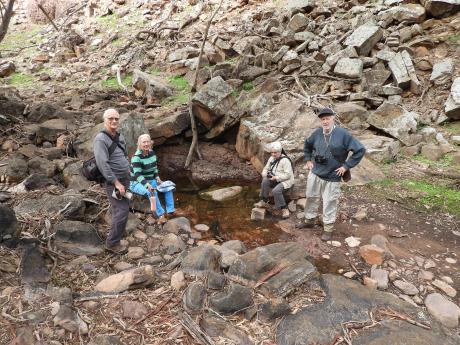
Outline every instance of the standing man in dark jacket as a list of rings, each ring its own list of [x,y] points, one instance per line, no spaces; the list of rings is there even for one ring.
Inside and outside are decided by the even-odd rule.
[[[106,249],[117,254],[122,254],[126,252],[126,248],[121,247],[120,241],[125,230],[129,213],[129,200],[124,196],[129,186],[129,162],[127,158],[125,140],[122,134],[117,131],[119,127],[120,116],[116,109],[107,109],[103,115],[104,125],[105,129],[96,135],[93,145],[97,167],[105,179],[104,183],[108,199],[111,206],[112,223],[110,231],[106,241]],[[116,142],[116,147],[110,155],[108,150],[114,142]],[[113,191],[118,189],[118,195]]]
[[[321,239],[325,241],[331,240],[338,207],[338,201],[341,191],[341,181],[344,174],[347,175],[347,171],[357,165],[361,160],[365,153],[365,149],[363,145],[349,133],[346,129],[336,126],[335,121],[335,114],[333,110],[329,108],[322,108],[318,115],[321,121],[321,128],[316,129],[305,142],[304,147],[304,159],[306,162],[305,168],[310,170],[307,181],[306,196],[307,200],[305,208],[305,219],[299,228],[314,227],[320,200],[322,197],[323,203],[323,233]],[[348,158],[350,151],[353,154]]]

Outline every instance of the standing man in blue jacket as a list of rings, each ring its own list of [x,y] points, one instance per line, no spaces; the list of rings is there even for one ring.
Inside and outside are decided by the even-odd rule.
[[[117,110],[113,109],[108,109],[103,113],[104,126],[104,130],[98,133],[93,141],[94,154],[98,168],[105,180],[104,184],[106,192],[111,208],[112,222],[110,231],[106,241],[106,250],[118,254],[122,254],[127,252],[126,248],[122,247],[120,243],[123,234],[124,234],[128,219],[129,211],[129,200],[124,197],[129,187],[129,162],[127,158],[126,142],[122,134],[118,132],[120,121],[120,116]],[[114,150],[109,149],[114,145]]]
[[[313,227],[316,221],[320,200],[322,197],[323,205],[323,233],[321,239],[328,242],[332,237],[338,206],[338,200],[340,196],[341,190],[342,177],[346,176],[351,168],[355,167],[361,160],[366,152],[364,146],[345,129],[337,126],[335,122],[335,112],[329,108],[324,108],[319,111],[318,116],[321,121],[321,127],[315,130],[310,137],[305,140],[304,147],[304,160],[306,161],[305,168],[310,170],[307,180],[306,197],[305,218],[299,227],[302,228]],[[351,151],[352,155],[348,157]]]

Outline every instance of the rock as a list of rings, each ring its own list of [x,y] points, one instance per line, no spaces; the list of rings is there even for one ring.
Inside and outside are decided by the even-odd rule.
[[[170,255],[181,252],[181,251],[185,250],[186,246],[182,239],[175,234],[170,233],[165,236],[164,237],[162,241],[162,246],[165,250],[166,254]]]
[[[56,169],[56,164],[44,158],[40,157],[35,157],[28,161],[28,163],[29,173],[33,174],[37,174],[44,175],[47,177],[51,178],[55,175]]]
[[[393,295],[364,287],[359,283],[336,275],[326,274],[322,276],[324,290],[326,294],[324,303],[310,306],[303,308],[292,315],[286,316],[277,327],[276,332],[277,344],[282,345],[307,344],[328,344],[342,329],[342,323],[351,320],[368,320],[368,312],[374,308],[386,307],[405,314],[416,315],[420,310],[407,303],[403,302]],[[379,329],[374,328],[364,331],[353,337],[353,344],[394,344],[402,345],[407,339],[411,339],[411,345],[426,345],[438,343],[440,337],[453,345],[454,341],[449,341],[439,327],[434,324],[432,330],[425,330],[407,323],[402,323],[398,320],[387,320],[380,325]],[[425,315],[421,315],[418,321],[423,322]]]
[[[135,238],[140,241],[144,241],[148,238],[147,234],[139,230],[135,230],[133,234],[134,238]]]
[[[228,274],[238,276],[253,281],[257,281],[271,270],[280,266],[284,268],[277,274],[266,280],[264,286],[269,292],[281,297],[285,296],[298,286],[316,276],[317,272],[314,266],[305,259],[306,253],[304,249],[300,244],[287,242],[288,243],[277,243],[257,248],[244,254],[239,256],[229,269]]]
[[[416,132],[417,128],[417,120],[419,117],[418,113],[409,112],[402,107],[385,101],[381,106],[371,113],[367,119],[368,123],[384,131],[407,145],[411,145],[411,139],[410,134]]]
[[[408,3],[410,4],[404,4],[399,6],[393,7],[388,10],[381,13],[384,18],[390,18],[398,22],[403,22],[408,24],[415,23],[421,23],[425,20],[426,12],[425,8],[419,4]]]
[[[370,243],[377,246],[385,251],[385,254],[387,254],[390,256],[394,256],[389,248],[389,243],[388,239],[384,236],[379,234],[376,234],[371,237]]]
[[[447,295],[452,298],[456,296],[457,293],[455,289],[445,282],[441,280],[437,279],[436,278],[433,282],[432,280],[432,285],[433,285],[442,291]]]
[[[70,332],[74,333],[78,333],[84,335],[88,333],[88,327],[87,325],[72,308],[66,305],[60,305],[59,311],[53,320],[55,326],[59,326]]]
[[[16,71],[16,67],[13,61],[3,61],[1,62],[0,63],[0,78],[8,77]]]
[[[41,123],[54,119],[71,120],[75,118],[76,114],[68,111],[63,108],[55,103],[43,102],[44,103],[33,104],[27,117],[28,120],[32,122]]]
[[[353,248],[359,246],[361,242],[361,239],[356,237],[351,236],[346,238],[345,237],[345,241],[350,248]]]
[[[21,228],[18,227],[17,220],[15,213],[15,211],[8,206],[0,203],[0,243],[5,242],[13,242],[17,240],[21,232]]]
[[[137,69],[134,69],[133,74],[132,84],[136,92],[135,91],[136,96],[145,98],[147,104],[151,104],[158,103],[163,99],[172,95],[173,93],[172,89],[161,79],[141,71]]]
[[[205,301],[206,297],[206,290],[204,286],[201,282],[194,282],[188,286],[183,295],[183,303],[186,310],[192,313],[197,313],[201,312],[204,306]]]
[[[288,303],[282,299],[276,298],[260,305],[258,309],[258,317],[262,322],[273,321],[278,318],[288,315],[292,311]]]
[[[460,5],[457,0],[421,0],[420,2],[423,4],[429,14],[430,14],[434,17],[439,18],[447,16],[456,12],[460,10]]]
[[[358,58],[358,55],[355,48],[353,47],[348,47],[344,49],[343,49],[332,55],[327,57],[325,63],[327,66],[323,65],[323,69],[327,70],[330,68],[334,67],[339,60],[343,58]]]
[[[192,274],[201,274],[208,271],[214,271],[218,272],[220,266],[219,262],[221,255],[217,249],[210,245],[205,244],[192,249],[189,253],[182,261],[181,268],[184,272]]]
[[[436,63],[433,67],[432,73],[430,77],[430,80],[433,84],[438,85],[442,85],[447,83],[451,81],[453,71],[454,69],[453,60],[449,58],[448,58]]]
[[[242,241],[238,240],[232,240],[222,243],[221,247],[229,249],[237,253],[238,254],[243,254],[247,252],[247,249],[245,245]]]
[[[57,138],[64,133],[77,129],[73,121],[59,118],[60,119],[54,119],[48,120],[38,125],[38,129],[36,133],[37,138],[37,142],[41,143],[45,141],[56,142]]]
[[[289,50],[290,49],[289,46],[285,45],[283,46],[281,46],[278,51],[274,54],[273,55],[272,60],[274,63],[278,63],[284,56]]]
[[[78,191],[84,191],[89,189],[92,183],[83,176],[81,172],[82,162],[77,162],[67,166],[62,172],[64,184],[67,188],[72,189]]]
[[[298,13],[293,16],[292,16],[290,21],[287,27],[293,32],[297,32],[301,31],[305,28],[306,28],[308,24],[308,20],[305,15],[301,13]],[[0,77],[1,75],[1,69],[0,71]]]
[[[396,280],[392,283],[405,294],[411,296],[415,295],[419,293],[419,290],[411,283],[401,280]]]
[[[363,284],[369,288],[373,289],[377,289],[378,285],[377,279],[376,281],[375,279],[365,276],[364,276],[363,280]]]
[[[428,269],[436,267],[436,263],[431,259],[427,259],[425,262],[424,267],[426,269]]]
[[[86,208],[85,202],[83,201],[83,197],[75,193],[70,194],[56,195],[45,194],[38,203],[36,199],[26,199],[13,208],[15,212],[21,214],[28,214],[32,216],[35,216],[43,214],[56,214],[60,211],[64,218],[78,220],[83,218]],[[65,210],[62,209],[66,206]]]
[[[460,77],[458,77],[454,79],[454,80],[451,87],[451,91],[448,99],[445,104],[445,115],[451,119],[456,120],[460,119]]]
[[[359,59],[345,58],[341,58],[337,63],[334,69],[334,74],[345,78],[354,79],[361,79],[362,75],[363,67],[363,62]]]
[[[460,309],[456,304],[446,299],[445,297],[438,293],[432,293],[427,296],[425,300],[425,304],[429,312],[434,318],[440,322],[445,326],[449,328],[455,328],[459,325]]]
[[[187,46],[173,51],[168,55],[168,62],[171,62],[193,58],[199,56],[199,49],[198,49],[191,47]]]
[[[311,11],[316,5],[315,1],[313,0],[288,0],[285,8],[291,11],[299,11],[297,10],[304,11]]]
[[[119,262],[118,262],[114,265],[114,269],[118,272],[121,272],[132,268],[135,267],[131,264],[123,261]]]
[[[171,115],[169,111],[163,116],[156,116],[152,119],[145,119],[145,125],[155,145],[159,145],[166,141],[169,138],[174,137],[182,133],[190,127],[190,119],[188,111],[177,111]]]
[[[233,186],[231,187],[221,188],[216,190],[205,192],[201,192],[200,195],[203,198],[207,200],[220,201],[224,201],[232,198],[236,196],[242,192],[243,188],[240,186]]]
[[[377,282],[377,286],[379,289],[386,290],[388,287],[389,279],[389,275],[387,270],[382,269],[372,268],[371,271],[371,278],[375,280]]]
[[[231,284],[227,290],[222,292],[217,293],[209,297],[209,303],[212,308],[218,312],[226,315],[235,313],[240,311],[248,307],[253,304],[252,295],[252,291],[250,288],[236,284]]]
[[[131,289],[140,288],[148,286],[152,284],[155,276],[152,266],[148,265],[124,271],[114,275],[112,275],[104,279],[95,286],[95,290],[100,292],[111,293],[119,293]]]
[[[345,40],[344,44],[347,46],[355,47],[357,51],[360,56],[367,56],[376,43],[383,37],[383,33],[379,26],[376,25],[371,22],[368,22],[355,29],[353,33]]]
[[[221,337],[229,339],[232,344],[247,345],[254,345],[254,342],[242,331],[236,328],[230,323],[221,318],[214,317],[212,316],[204,315],[200,322],[200,326],[206,333],[208,335],[212,337]]]
[[[356,276],[356,272],[355,272],[349,271],[351,272],[347,272],[342,275],[347,278],[352,279]]]
[[[442,276],[441,279],[448,284],[452,284],[455,282],[448,276]]]
[[[205,232],[209,231],[209,226],[205,224],[196,224],[194,227],[195,230],[201,232]]]
[[[88,344],[89,345],[124,345],[124,343],[120,341],[118,337],[111,335],[97,335],[99,336],[95,336]]]
[[[357,118],[362,121],[365,121],[369,112],[366,108],[362,106],[352,102],[345,102],[337,104],[335,109],[338,116],[343,123],[348,123],[354,119]]]
[[[35,245],[29,245],[23,253],[21,261],[21,281],[29,285],[34,286],[40,285],[43,283],[47,283],[51,279],[51,275],[47,267],[47,262],[45,261],[45,257],[41,249]]]
[[[191,233],[191,226],[190,222],[187,218],[183,217],[179,217],[168,220],[168,222],[164,224],[163,229],[165,231],[173,234],[186,233]]]
[[[143,248],[141,247],[129,247],[128,250],[127,256],[128,258],[133,260],[142,258],[143,257],[145,253]]]
[[[365,245],[360,247],[359,252],[360,256],[364,259],[365,262],[371,265],[380,265],[384,262],[383,261],[385,251],[376,245],[371,244],[369,245]]]
[[[442,149],[439,145],[435,144],[426,144],[428,145],[423,145],[421,148],[421,154],[425,157],[432,161],[438,161],[444,154],[443,150]]]
[[[131,319],[138,320],[148,314],[148,310],[146,306],[143,304],[139,302],[133,301],[124,301],[122,304],[122,312],[123,318],[129,318]]]
[[[223,268],[227,268],[231,266],[237,259],[239,255],[234,251],[230,249],[223,247],[219,246],[215,246],[215,247],[221,254],[220,262],[220,266]]]
[[[55,226],[55,242],[58,247],[67,252],[78,255],[94,255],[102,253],[103,249],[100,247],[102,243],[100,236],[92,224],[76,221],[65,220]]]
[[[29,326],[26,327],[20,327],[16,329],[16,337],[13,339],[11,344],[18,345],[36,345],[35,338],[33,333],[33,329]]]
[[[423,270],[420,270],[418,276],[419,279],[428,281],[432,281],[434,278],[434,274],[432,272]]]
[[[388,66],[391,72],[397,86],[403,89],[407,89],[410,87],[411,92],[418,95],[421,91],[420,83],[416,75],[415,70],[410,55],[405,50],[396,54],[393,59],[389,62]]]
[[[23,158],[19,156],[16,156],[9,159],[5,174],[8,181],[13,182],[19,182],[21,181],[28,176],[28,167],[27,163]]]
[[[232,95],[233,89],[219,76],[213,78],[200,89],[195,94],[192,99],[194,113],[197,118],[207,129],[211,129],[221,118],[225,116],[234,105],[236,100]]]
[[[265,219],[266,209],[262,208],[253,208],[251,211],[251,220],[257,221]]]
[[[171,277],[171,283],[170,283],[173,288],[178,291],[182,289],[186,284],[184,273],[181,271],[176,271]]]
[[[226,282],[226,278],[223,274],[212,271],[209,271],[208,275],[207,276],[207,287],[210,289],[220,290],[224,287]]]
[[[365,207],[360,207],[357,211],[353,216],[353,218],[359,221],[361,221],[367,218],[367,208]]]

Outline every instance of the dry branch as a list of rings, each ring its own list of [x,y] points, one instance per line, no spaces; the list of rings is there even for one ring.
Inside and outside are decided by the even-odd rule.
[[[52,25],[57,32],[59,32],[59,28],[56,25],[52,19],[43,7],[42,5],[37,2],[37,4],[38,8],[42,11],[45,16]]]
[[[197,323],[186,313],[185,312],[180,314],[181,320],[180,318],[180,322],[182,325],[196,341],[203,345],[213,345],[215,344],[213,340],[203,331],[201,329]]]
[[[219,4],[211,16],[207,24],[203,37],[202,43],[194,76],[191,90],[191,94],[189,98],[189,113],[191,122],[192,136],[192,142],[186,159],[185,168],[189,167],[192,161],[193,153],[196,152],[200,160],[201,159],[201,155],[198,148],[198,133],[195,118],[193,114],[192,99],[193,96],[196,91],[198,72],[200,67],[205,44],[212,21],[215,16],[220,8],[224,0],[220,0]]]
[[[0,42],[3,40],[7,32],[9,26],[10,20],[13,14],[13,9],[15,0],[9,0],[6,6],[2,3],[3,6],[1,14],[0,33]]]

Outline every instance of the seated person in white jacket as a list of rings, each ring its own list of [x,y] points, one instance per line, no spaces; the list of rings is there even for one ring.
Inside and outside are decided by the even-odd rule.
[[[263,208],[268,207],[269,193],[271,191],[274,198],[275,208],[281,211],[281,215],[284,219],[289,217],[289,211],[283,195],[283,192],[292,187],[294,183],[294,176],[291,161],[284,153],[280,142],[274,142],[269,145],[271,156],[268,160],[262,172],[262,179],[260,196],[261,200],[253,206]]]

